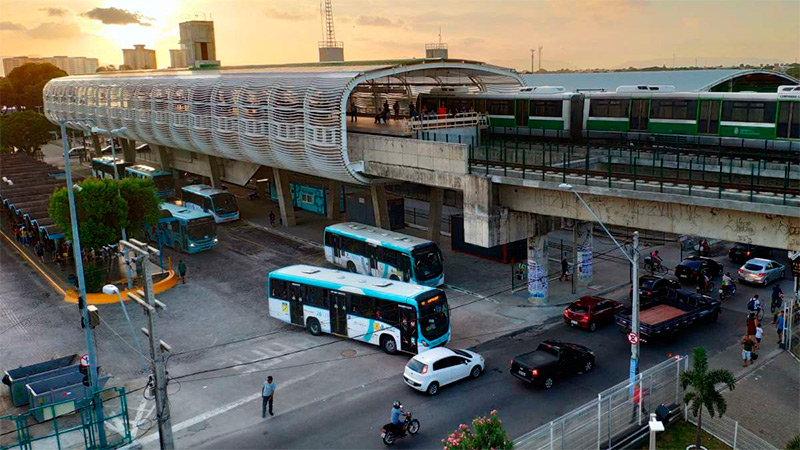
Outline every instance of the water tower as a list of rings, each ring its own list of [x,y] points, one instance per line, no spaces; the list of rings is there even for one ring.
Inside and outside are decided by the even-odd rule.
[[[324,5],[321,3],[321,12],[325,27],[323,30],[323,41],[318,42],[319,50],[319,62],[339,62],[344,61],[343,50],[344,45],[342,41],[336,41],[335,36],[332,8],[331,0],[325,0]]]

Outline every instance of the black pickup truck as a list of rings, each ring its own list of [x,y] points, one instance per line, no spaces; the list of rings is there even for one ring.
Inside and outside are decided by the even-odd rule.
[[[595,355],[591,350],[581,345],[551,340],[546,340],[539,344],[536,350],[514,357],[511,361],[510,370],[511,375],[529,383],[539,384],[550,390],[558,378],[577,373],[586,373],[593,369],[595,361]]]
[[[670,340],[675,338],[680,330],[690,327],[701,321],[712,322],[716,321],[721,311],[721,302],[708,296],[682,290],[667,289],[665,295],[651,300],[640,308],[640,339],[645,342],[649,340],[663,338]],[[631,331],[631,308],[627,307],[615,316],[615,322],[621,327],[623,332],[627,333]]]

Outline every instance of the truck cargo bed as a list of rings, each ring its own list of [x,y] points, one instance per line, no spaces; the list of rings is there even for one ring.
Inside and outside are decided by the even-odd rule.
[[[686,313],[685,311],[667,304],[661,304],[654,307],[646,309],[640,312],[640,322],[648,325],[653,326],[680,316]]]

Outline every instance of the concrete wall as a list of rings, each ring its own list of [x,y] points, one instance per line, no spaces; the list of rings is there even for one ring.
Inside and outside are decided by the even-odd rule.
[[[178,149],[171,149],[172,156],[171,167],[180,170],[208,177],[211,177],[209,161],[207,155]],[[221,158],[218,159],[222,164],[221,180],[238,185],[243,185],[253,176],[260,166],[258,164]]]
[[[374,176],[412,182],[426,185],[463,190],[463,178],[467,173],[468,145],[425,141],[412,139],[356,133],[348,133],[348,153],[351,162],[365,161],[365,173]]]

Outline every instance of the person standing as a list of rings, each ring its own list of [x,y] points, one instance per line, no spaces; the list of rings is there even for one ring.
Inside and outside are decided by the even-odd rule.
[[[44,257],[44,247],[41,242],[37,241],[34,247],[35,253],[41,262],[43,263],[45,262]]]
[[[751,353],[755,345],[753,341],[750,336],[745,336],[741,343],[742,347],[742,351],[743,367],[747,367],[748,363],[752,363],[751,357]]]
[[[182,284],[185,284],[185,278],[187,270],[187,267],[184,261],[181,259],[180,261],[179,259],[178,270],[179,274]]]
[[[563,258],[561,262],[561,275],[559,278],[560,281],[569,281],[569,263],[567,259]]]
[[[746,327],[746,335],[748,339],[751,339],[756,335],[757,321],[754,313],[750,313],[747,318]]]
[[[357,122],[358,117],[357,112],[358,114],[357,107],[354,97],[350,96],[350,104],[351,122]]]
[[[783,332],[785,324],[785,315],[783,310],[779,310],[778,316],[776,324],[776,328],[778,339],[779,346],[783,341]]]
[[[274,211],[270,211],[269,218],[271,228],[275,226],[275,219],[276,217]]]
[[[630,423],[634,423],[636,421],[638,412],[641,405],[642,417],[646,417],[647,413],[644,407],[645,392],[640,388],[639,382],[634,385],[633,396],[633,408]]]
[[[399,120],[400,106],[398,101],[395,101],[393,105],[394,119],[395,120]]]
[[[273,410],[273,406],[274,394],[276,387],[272,376],[268,376],[266,380],[262,386],[262,418],[266,418],[267,406],[269,406],[268,410],[270,415],[274,416]]]
[[[756,342],[754,348],[754,350],[759,350],[760,348],[760,343],[762,339],[763,333],[763,329],[760,323],[758,323],[756,327],[755,334],[755,338]]]

